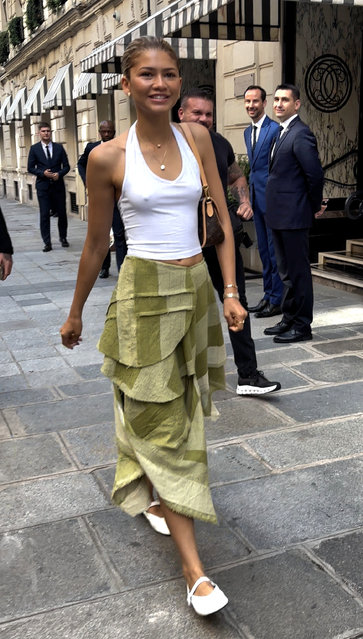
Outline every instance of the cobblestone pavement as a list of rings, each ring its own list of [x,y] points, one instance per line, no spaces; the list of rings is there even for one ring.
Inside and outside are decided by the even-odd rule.
[[[314,340],[296,345],[275,345],[262,332],[271,321],[252,319],[260,367],[270,379],[280,380],[284,390],[264,398],[243,398],[235,396],[236,373],[228,344],[228,389],[216,397],[221,417],[207,429],[212,490],[220,522],[219,527],[196,523],[198,541],[208,574],[215,578],[231,599],[228,607],[212,618],[200,619],[186,605],[185,588],[171,539],[154,534],[143,517],[130,518],[109,503],[115,457],[111,387],[99,372],[101,357],[96,348],[108,300],[116,281],[114,256],[109,280],[98,280],[85,309],[83,344],[72,353],[61,346],[58,332],[70,305],[86,225],[75,217],[70,218],[69,249],[60,248],[53,219],[53,252],[42,254],[37,212],[32,208],[2,199],[2,205],[15,246],[14,272],[0,287],[0,358],[1,604],[1,639],[148,639],[161,638],[236,639],[350,639],[363,637],[363,338],[362,296],[316,285]],[[248,280],[249,303],[257,302],[261,295],[261,279]]]

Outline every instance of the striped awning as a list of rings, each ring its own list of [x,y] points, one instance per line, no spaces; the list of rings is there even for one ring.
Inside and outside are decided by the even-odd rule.
[[[208,38],[227,40],[275,41],[279,39],[280,16],[280,0],[191,0],[176,10],[163,17],[163,34],[171,34],[175,37]]]
[[[6,96],[2,102],[0,108],[0,122],[3,124],[7,123],[6,122],[6,116],[9,108],[9,104],[11,99],[11,96]]]
[[[72,63],[69,63],[59,68],[43,101],[42,106],[43,110],[61,108],[72,105],[72,86],[73,82],[72,67]]]
[[[363,0],[293,0],[291,1],[308,3],[329,4],[343,5],[350,6],[362,6],[363,8]]]
[[[23,111],[23,118],[29,115],[41,115],[42,111],[42,103],[44,99],[46,93],[47,87],[47,81],[45,75],[37,80],[28,95]]]
[[[72,93],[73,99],[96,99],[97,95],[106,94],[108,93],[108,89],[115,87],[121,80],[121,74],[108,73],[104,74],[94,73],[81,73],[75,83]]]
[[[145,35],[163,37],[169,42],[181,59],[216,59],[216,43],[211,32],[202,39],[198,37],[191,39],[179,35],[175,38],[173,33],[166,33],[164,25],[173,12],[177,11],[187,4],[186,0],[176,0],[169,5],[156,13],[115,39],[97,48],[81,61],[82,72],[121,73],[121,60],[125,49],[132,40]],[[218,0],[225,4],[230,1],[233,6],[234,0]],[[206,4],[210,7],[215,0],[206,0]],[[242,1],[252,4],[252,0],[235,0],[238,3]],[[268,0],[268,2],[278,3],[278,0]],[[257,3],[265,3],[265,0],[257,0]]]
[[[18,91],[15,96],[10,107],[7,112],[6,117],[6,121],[18,120],[22,120],[24,116],[24,111],[26,100],[27,95],[27,91],[26,87],[24,87]]]
[[[102,74],[102,81],[104,89],[108,90],[113,88],[117,86],[121,81],[122,76],[121,74],[109,73],[105,73],[107,74]]]

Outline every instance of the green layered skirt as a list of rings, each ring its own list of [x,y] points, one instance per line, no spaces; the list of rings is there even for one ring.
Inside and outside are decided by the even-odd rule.
[[[205,262],[201,262],[191,267],[185,267],[127,256],[121,269],[118,281],[108,308],[104,330],[99,342],[99,349],[105,355],[102,372],[113,381],[118,458],[112,497],[114,502],[133,517],[148,508],[150,499],[146,478],[150,479],[159,495],[170,509],[181,514],[211,522],[217,522],[209,489],[206,446],[204,430],[204,416],[213,416],[212,392],[225,386],[224,374],[225,348],[214,293]]]

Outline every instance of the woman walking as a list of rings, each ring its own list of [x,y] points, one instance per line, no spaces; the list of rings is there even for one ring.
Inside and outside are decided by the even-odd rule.
[[[171,534],[179,553],[187,586],[187,602],[201,615],[212,614],[229,602],[223,592],[206,576],[198,554],[193,525],[193,518],[215,523],[216,517],[208,485],[207,457],[203,421],[213,410],[210,393],[224,386],[224,346],[214,294],[198,238],[197,211],[201,185],[198,165],[179,125],[169,124],[169,113],[179,98],[181,85],[178,61],[174,51],[165,41],[154,38],[141,38],[132,42],[124,52],[122,87],[127,96],[132,97],[137,113],[137,122],[120,136],[94,149],[90,156],[87,171],[89,206],[88,232],[81,258],[76,288],[69,316],[61,330],[63,344],[71,349],[81,341],[83,307],[95,281],[107,250],[115,196],[125,225],[128,253],[120,272],[118,283],[111,299],[99,347],[105,356],[103,371],[113,382],[118,456],[112,500],[131,516],[144,513],[153,528],[164,534]],[[241,330],[247,313],[240,304],[235,284],[233,235],[208,130],[192,123],[190,128],[203,163],[211,193],[219,207],[225,240],[216,248],[225,284],[224,314],[230,329]]]

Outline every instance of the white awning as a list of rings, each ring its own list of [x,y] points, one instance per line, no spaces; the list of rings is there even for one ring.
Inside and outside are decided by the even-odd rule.
[[[44,76],[37,80],[28,95],[23,111],[23,118],[29,115],[41,115],[42,111],[42,103],[44,99],[46,92],[47,84],[46,77]]]
[[[6,123],[6,117],[9,107],[10,99],[11,101],[11,96],[6,96],[1,104],[0,111],[0,122],[4,124]]]
[[[48,109],[60,108],[72,105],[72,85],[73,81],[72,72],[72,63],[68,63],[68,64],[58,69],[58,70],[43,101],[42,106],[43,110]]]
[[[22,120],[24,116],[23,116],[26,99],[27,91],[26,87],[24,87],[18,91],[15,96],[10,107],[7,112],[6,117],[6,121],[18,120]]]

